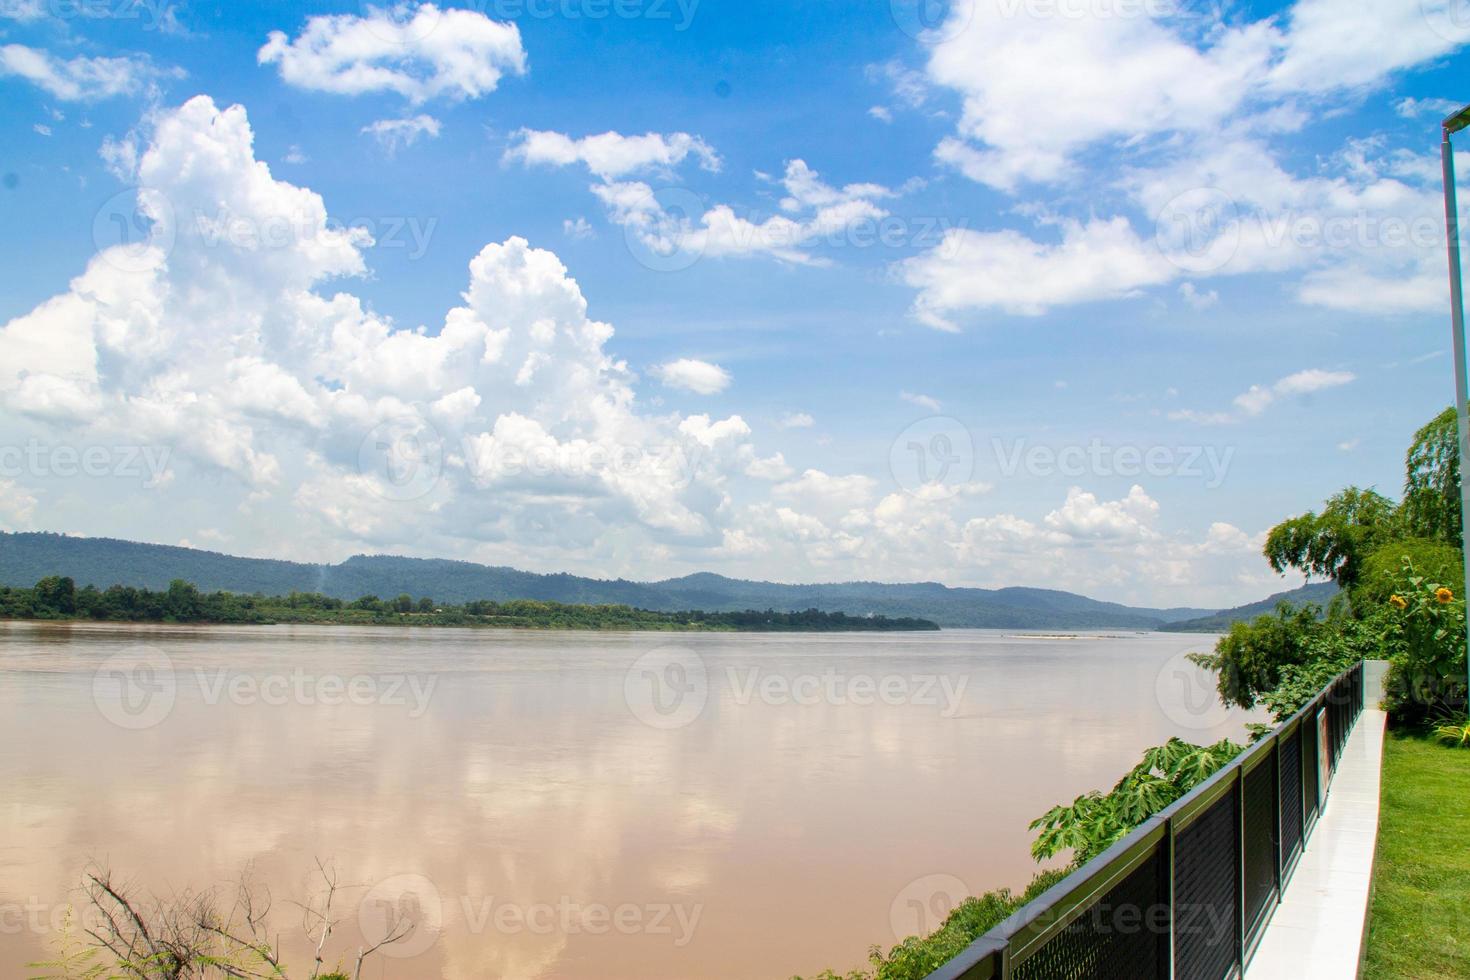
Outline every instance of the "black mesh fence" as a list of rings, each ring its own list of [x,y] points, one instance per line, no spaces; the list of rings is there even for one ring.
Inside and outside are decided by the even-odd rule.
[[[1332,683],[1326,698],[1329,715],[1330,757],[1332,769],[1336,770],[1351,727],[1362,707],[1362,669],[1358,668]]]
[[[1333,772],[1363,705],[1363,666],[1359,664],[1333,683],[1299,713],[1289,732],[1275,731],[1253,749],[990,932],[931,975],[930,980],[1220,980],[1241,975],[1272,910],[1325,798],[1318,764],[1325,749]],[[1318,728],[1319,711],[1326,719],[1325,745]]]
[[[1280,782],[1279,794],[1281,821],[1281,863],[1284,868],[1295,858],[1303,844],[1304,832],[1301,737],[1301,727],[1278,742]]]
[[[1175,977],[1184,980],[1220,980],[1237,960],[1239,935],[1238,892],[1239,815],[1235,792],[1228,792],[1176,835],[1174,875],[1175,925]]]
[[[1341,684],[1335,684],[1329,696],[1327,708],[1329,721],[1329,757],[1332,770],[1336,771],[1343,742],[1345,708]]]
[[[1013,970],[1014,980],[1130,980],[1158,975],[1160,964],[1167,965],[1169,933],[1167,921],[1160,913],[1167,913],[1166,857],[1158,848],[1082,916],[1047,941]]]
[[[1261,917],[1275,894],[1277,883],[1277,787],[1272,761],[1269,757],[1244,776],[1243,784],[1244,816],[1243,883],[1247,937],[1254,937],[1258,930]]]
[[[1318,725],[1316,712],[1309,712],[1303,719],[1300,730],[1302,751],[1301,755],[1306,819],[1310,820],[1316,816],[1318,809],[1319,756]]]

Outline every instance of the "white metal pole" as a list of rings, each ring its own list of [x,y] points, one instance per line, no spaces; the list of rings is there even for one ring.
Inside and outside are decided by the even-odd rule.
[[[1463,110],[1444,125],[1441,144],[1451,296],[1453,352],[1456,381],[1456,410],[1458,433],[1462,535],[1462,559],[1465,569],[1463,600],[1470,602],[1470,418],[1467,414],[1467,375],[1461,263],[1453,155],[1451,121],[1463,118],[1467,110]]]

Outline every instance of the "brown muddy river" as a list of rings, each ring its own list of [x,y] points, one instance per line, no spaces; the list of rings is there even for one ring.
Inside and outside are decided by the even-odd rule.
[[[44,958],[88,865],[105,864],[142,894],[168,895],[237,881],[246,870],[275,900],[271,923],[296,977],[311,974],[301,907],[321,900],[320,859],[339,880],[325,964],[352,963],[360,946],[395,928],[407,934],[367,960],[364,978],[782,978],[864,966],[867,947],[935,927],[961,891],[1023,886],[1034,871],[1027,823],[1054,803],[1114,782],[1145,747],[1177,734],[1196,742],[1242,736],[1247,715],[1215,706],[1209,684],[1180,655],[1209,648],[1214,638],[1171,634],[1028,635],[995,631],[871,635],[607,634],[329,627],[131,628],[0,624],[0,976],[31,976],[25,964]]]

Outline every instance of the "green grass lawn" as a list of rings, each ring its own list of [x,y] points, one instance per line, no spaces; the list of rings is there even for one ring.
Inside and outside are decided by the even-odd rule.
[[[1371,980],[1470,978],[1470,750],[1446,748],[1424,736],[1390,732],[1385,744],[1381,810],[1365,977]]]

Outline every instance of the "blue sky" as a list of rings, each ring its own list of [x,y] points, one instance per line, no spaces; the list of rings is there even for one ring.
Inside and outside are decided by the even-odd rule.
[[[332,561],[361,551],[453,556],[544,570],[650,578],[702,569],[785,580],[881,579],[1049,585],[1132,602],[1209,605],[1251,600],[1279,585],[1258,554],[1263,530],[1352,481],[1396,493],[1409,436],[1452,397],[1435,124],[1450,103],[1470,101],[1465,0],[1305,1],[1279,6],[1148,0],[990,0],[931,9],[921,30],[912,4],[624,0],[397,7],[0,0],[0,196],[11,231],[0,242],[0,447],[0,526],[186,543],[236,553]]]

